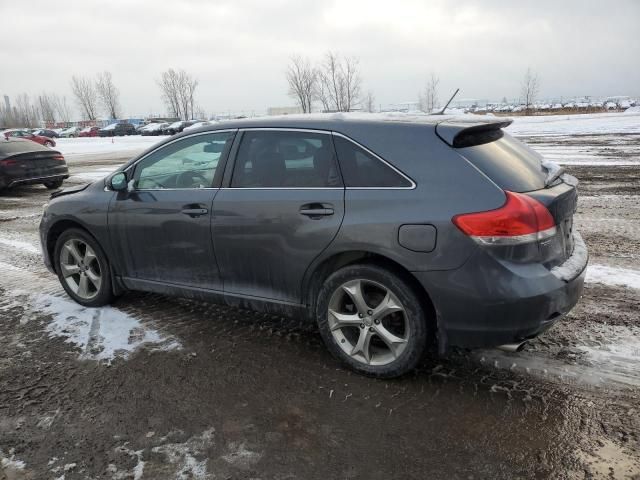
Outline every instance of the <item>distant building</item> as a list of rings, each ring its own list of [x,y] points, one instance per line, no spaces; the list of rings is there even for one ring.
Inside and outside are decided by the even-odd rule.
[[[10,111],[11,107],[10,106],[10,99],[8,95],[4,95],[5,109],[6,111]]]
[[[270,116],[277,115],[298,114],[303,113],[302,109],[297,106],[292,107],[269,107],[266,113]]]

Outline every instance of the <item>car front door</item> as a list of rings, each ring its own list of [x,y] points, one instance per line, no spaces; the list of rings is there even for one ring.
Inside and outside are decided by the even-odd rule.
[[[109,222],[112,241],[119,251],[118,257],[124,260],[121,270],[126,272],[125,276],[132,279],[216,290],[222,290],[221,282],[211,237],[211,208],[222,174],[221,168],[235,136],[234,131],[197,134],[169,143],[150,153],[127,170],[130,186],[129,191],[115,193],[109,209]]]
[[[215,248],[224,286],[225,295],[271,299],[287,303],[302,304],[301,285],[304,274],[309,265],[331,242],[337,233],[344,215],[344,189],[337,165],[331,135],[327,132],[296,130],[248,129],[242,132],[231,174],[225,174],[226,187],[221,189],[214,201],[213,235]]]

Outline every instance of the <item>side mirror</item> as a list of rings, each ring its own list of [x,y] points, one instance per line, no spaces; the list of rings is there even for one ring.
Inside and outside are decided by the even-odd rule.
[[[124,191],[127,187],[127,181],[126,176],[123,172],[119,172],[111,177],[110,182],[110,186],[112,190],[117,191]]]

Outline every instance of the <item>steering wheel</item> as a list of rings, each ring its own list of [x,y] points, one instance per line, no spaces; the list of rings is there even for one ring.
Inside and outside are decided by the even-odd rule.
[[[186,171],[179,174],[176,180],[176,184],[180,187],[187,188],[192,188],[199,187],[202,185],[208,185],[210,182],[201,174],[197,172],[191,171]]]

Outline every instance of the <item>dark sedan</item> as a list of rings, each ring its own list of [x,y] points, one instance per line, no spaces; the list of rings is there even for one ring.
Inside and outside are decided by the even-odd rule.
[[[115,124],[112,124],[104,128],[99,130],[98,135],[101,137],[109,137],[118,136],[133,135],[137,134],[135,127],[129,123],[119,123]]]
[[[0,139],[0,190],[22,184],[42,184],[51,189],[59,188],[65,179],[69,177],[68,167],[63,155],[59,152],[30,141],[19,139]]]
[[[60,135],[55,131],[50,129],[40,129],[33,132],[32,133],[39,136],[51,138],[59,138]]]

